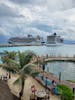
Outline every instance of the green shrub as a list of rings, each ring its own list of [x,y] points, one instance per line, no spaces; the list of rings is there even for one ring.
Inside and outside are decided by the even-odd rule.
[[[68,86],[64,85],[58,85],[58,89],[61,96],[61,100],[73,100],[73,92],[72,91]]]

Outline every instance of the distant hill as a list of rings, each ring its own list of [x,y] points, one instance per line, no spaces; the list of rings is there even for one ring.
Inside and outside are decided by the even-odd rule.
[[[75,44],[75,40],[64,40],[64,44]]]

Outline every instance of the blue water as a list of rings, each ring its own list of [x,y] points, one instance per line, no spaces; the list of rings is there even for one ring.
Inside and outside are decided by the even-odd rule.
[[[0,47],[0,51],[1,53],[5,51],[3,50],[14,51],[19,51],[23,52],[21,51],[31,50],[35,52],[36,54],[41,56],[42,55],[48,55],[46,54],[53,56],[74,56],[75,54],[75,45],[60,45],[62,46],[58,46],[52,47],[54,46],[49,47],[45,46],[30,46],[16,47]],[[51,62],[53,63],[48,63],[46,69],[47,71],[51,72],[58,77],[59,72],[63,73],[62,74],[62,80],[75,80],[75,64],[74,63],[64,62]]]
[[[2,64],[2,61],[0,59],[0,64]]]
[[[44,69],[48,72],[52,72],[53,74],[59,78],[59,74],[61,71],[61,80],[75,80],[75,63],[67,62],[49,62],[48,64],[47,62],[46,69]]]
[[[51,47],[49,46],[50,47],[44,46],[31,46],[17,47],[0,47],[0,52],[3,52],[4,50],[13,51],[22,51],[31,50],[35,52],[36,54],[40,55],[44,55],[49,54],[47,55],[61,56],[71,56],[75,55],[75,45],[62,45],[60,46],[54,46],[56,47],[52,46]]]

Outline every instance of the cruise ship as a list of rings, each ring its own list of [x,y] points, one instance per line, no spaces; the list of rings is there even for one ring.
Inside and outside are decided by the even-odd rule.
[[[31,44],[29,45],[36,44],[41,44],[42,43],[42,39],[44,39],[38,35],[35,37],[31,36],[33,35],[27,35],[29,36],[21,37],[11,37],[8,41],[9,44]]]
[[[55,46],[63,44],[63,39],[55,33],[54,34],[47,36],[47,39],[46,46]]]

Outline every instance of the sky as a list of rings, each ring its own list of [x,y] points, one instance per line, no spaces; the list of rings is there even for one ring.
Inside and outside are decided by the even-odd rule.
[[[66,39],[70,39],[75,40],[75,0],[0,0],[0,36],[10,37],[21,36],[26,36],[27,34],[38,35],[45,37],[55,32],[59,35]]]

